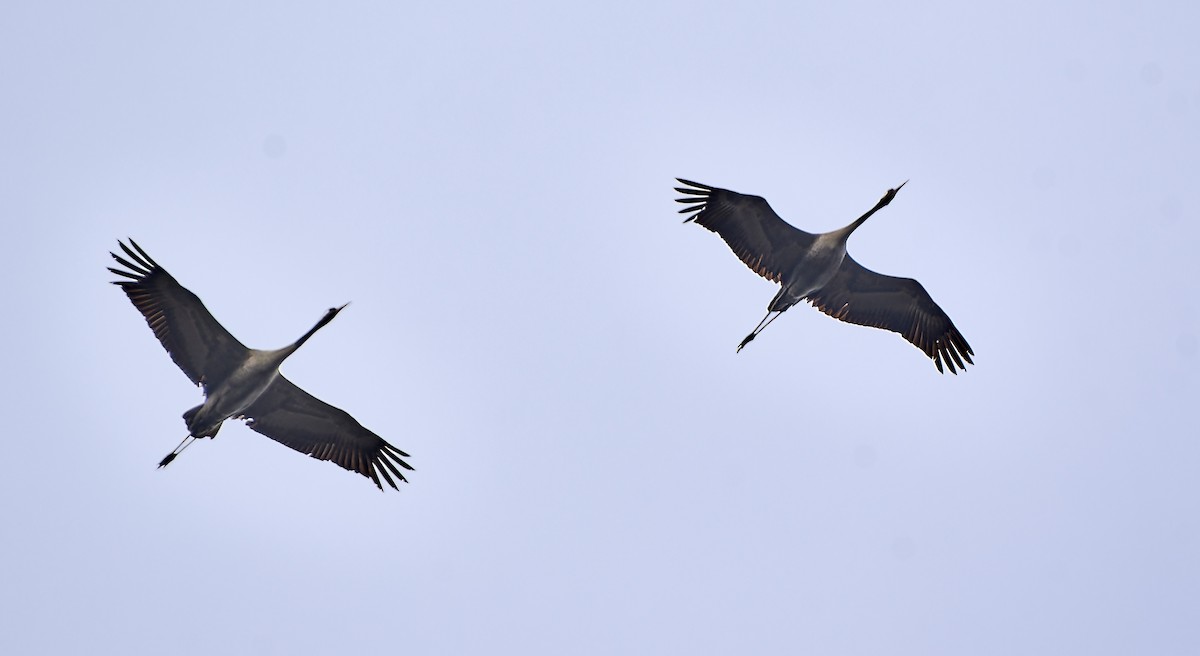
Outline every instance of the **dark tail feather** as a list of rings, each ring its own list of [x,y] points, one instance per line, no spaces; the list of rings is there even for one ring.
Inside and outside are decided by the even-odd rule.
[[[214,438],[223,424],[223,422],[218,424],[213,428],[205,433],[196,434],[194,424],[196,416],[204,405],[198,405],[186,411],[182,416],[186,424],[190,434],[198,438],[205,437]]]

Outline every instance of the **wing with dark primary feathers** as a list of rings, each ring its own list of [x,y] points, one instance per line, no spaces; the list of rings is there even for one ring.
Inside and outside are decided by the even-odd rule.
[[[198,297],[180,284],[130,238],[132,249],[123,242],[118,243],[129,259],[110,252],[113,258],[129,271],[110,267],[109,272],[130,279],[112,282],[120,286],[143,316],[173,360],[194,384],[203,383],[207,389],[219,385],[248,354],[248,349],[228,332],[208,311]]]
[[[327,460],[369,478],[382,490],[380,474],[393,489],[398,489],[394,477],[405,483],[406,479],[398,467],[408,470],[414,469],[400,458],[409,456],[363,426],[347,413],[312,396],[280,375],[257,400],[242,413],[248,427],[285,445],[319,460]]]
[[[954,374],[957,367],[965,370],[964,362],[971,364],[972,349],[944,311],[937,305],[920,283],[912,279],[883,275],[865,268],[847,254],[837,274],[821,289],[809,296],[808,300],[824,313],[846,322],[885,329],[899,333],[933,360],[939,372],[943,372],[943,361]]]
[[[746,195],[677,178],[685,187],[675,187],[676,191],[688,195],[675,201],[691,205],[683,209],[679,213],[697,212],[684,221],[693,221],[721,236],[731,249],[747,266],[758,274],[774,282],[779,282],[798,261],[815,240],[815,236],[789,224],[779,217],[762,197]]]

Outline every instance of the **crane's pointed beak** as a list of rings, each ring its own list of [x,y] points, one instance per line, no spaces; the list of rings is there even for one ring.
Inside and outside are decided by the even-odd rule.
[[[301,339],[303,340],[309,337],[319,329],[331,322],[340,312],[343,309],[349,305],[348,303],[338,307],[332,307],[328,309],[326,313],[312,330]]]
[[[894,198],[898,192],[908,181],[908,179],[895,188],[887,190],[884,196],[880,200],[875,209],[876,210],[888,205]]]

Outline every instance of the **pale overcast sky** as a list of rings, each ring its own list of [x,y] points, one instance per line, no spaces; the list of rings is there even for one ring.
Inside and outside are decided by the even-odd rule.
[[[1022,654],[1200,654],[1200,446],[1195,421],[1200,305],[1196,184],[1200,176],[1200,6],[1193,2],[842,3],[612,2],[597,3],[14,3],[0,19],[0,211],[8,257],[4,466],[0,652],[7,654]],[[233,423],[162,470],[154,466],[186,432],[180,414],[201,400],[105,270],[118,238],[133,237],[247,345],[270,349],[294,341],[330,306],[354,302],[283,367],[288,377],[413,455],[410,484],[381,495],[368,480],[296,453]],[[795,307],[739,355],[734,348],[761,317],[777,288],[748,271],[714,234],[679,221],[674,176],[764,196],[787,221],[814,232],[843,226],[904,179],[910,184],[850,240],[850,253],[873,270],[920,279],[974,347],[977,366],[946,376],[896,334],[839,323],[806,306]]]

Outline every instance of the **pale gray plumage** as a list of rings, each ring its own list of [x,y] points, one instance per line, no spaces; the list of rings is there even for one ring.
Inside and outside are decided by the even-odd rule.
[[[782,286],[768,307],[767,316],[737,348],[741,349],[782,312],[804,299],[825,313],[843,321],[895,331],[932,359],[940,373],[944,364],[954,374],[972,360],[973,351],[948,316],[916,280],[879,274],[860,265],[845,251],[848,237],[878,210],[889,204],[903,185],[889,190],[873,208],[844,228],[816,235],[796,228],[779,217],[763,198],[678,179],[685,186],[675,190],[686,195],[676,201],[688,205],[679,213],[693,213],[684,222],[692,221],[721,236],[731,249],[752,271]]]
[[[263,351],[247,348],[218,323],[195,295],[182,286],[131,239],[128,246],[119,241],[120,248],[129,259],[110,253],[126,270],[109,267],[111,272],[129,279],[116,281],[141,313],[173,360],[192,382],[203,386],[206,401],[183,414],[190,433],[179,446],[159,463],[162,468],[196,438],[215,436],[226,418],[245,419],[250,428],[307,455],[331,462],[369,478],[382,490],[381,478],[397,490],[396,479],[407,481],[400,469],[413,470],[402,458],[410,457],[358,423],[347,413],[304,392],[279,373],[280,364],[345,307],[331,308],[320,321],[297,341],[281,349]]]

